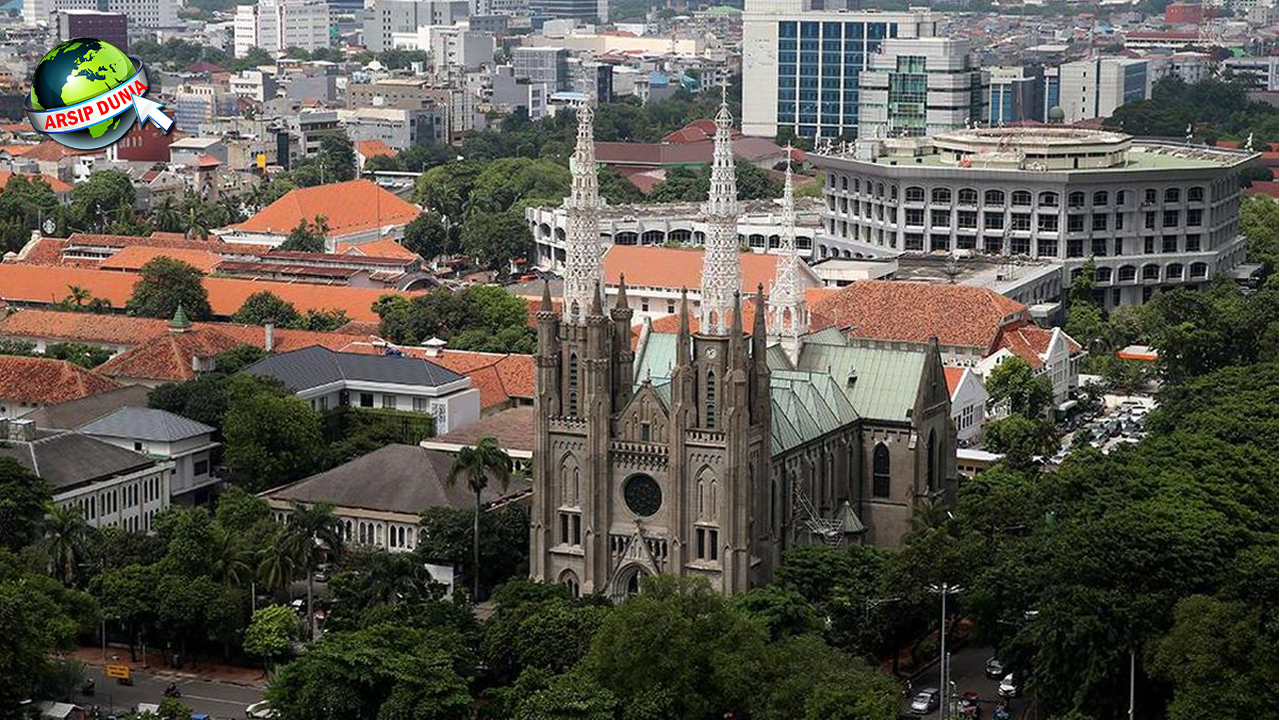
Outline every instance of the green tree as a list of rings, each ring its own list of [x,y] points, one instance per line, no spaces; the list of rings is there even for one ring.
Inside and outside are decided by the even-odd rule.
[[[6,233],[5,250],[18,250],[29,238],[29,229],[42,227],[44,219],[58,219],[61,203],[46,181],[40,176],[29,178],[19,175],[13,175],[0,193],[0,223],[13,222],[16,231],[10,236]]]
[[[315,253],[321,253],[326,251],[326,241],[329,229],[325,216],[317,215],[312,223],[303,217],[278,248],[285,251],[295,251]]]
[[[514,716],[516,720],[613,720],[616,716],[617,700],[613,693],[605,689],[585,674],[573,673],[554,678],[545,688],[537,690],[520,701]]]
[[[42,522],[46,508],[51,501],[51,492],[48,485],[14,458],[5,456],[0,458],[0,547],[15,552],[35,542],[40,536]]]
[[[258,489],[273,487],[310,474],[315,471],[324,455],[324,444],[319,415],[302,400],[294,396],[281,396],[264,392],[251,392],[243,397],[231,399],[222,427],[225,444],[225,458],[238,480]]]
[[[1043,416],[1052,400],[1052,384],[1048,377],[1043,374],[1037,375],[1027,362],[1018,356],[1011,356],[999,363],[990,373],[986,381],[986,386],[990,397],[995,403],[1007,402],[1012,413],[1028,418],[1039,418]]]
[[[81,343],[67,342],[69,343],[56,343],[48,346],[44,354],[48,357],[65,360],[82,367],[91,369],[107,361],[112,355],[111,351],[99,346]]]
[[[192,320],[208,320],[212,315],[207,291],[202,282],[202,275],[198,269],[182,261],[166,257],[157,257],[144,264],[140,270],[140,277],[127,304],[129,314],[166,319],[172,318],[180,306]]]
[[[152,564],[135,564],[110,569],[94,577],[90,585],[91,591],[101,604],[104,614],[124,624],[128,629],[131,659],[136,660],[136,646],[139,638],[145,636],[146,629],[156,624],[158,569]]]
[[[435,210],[426,210],[405,227],[404,242],[405,246],[422,257],[428,260],[444,255],[456,253],[460,248],[460,224],[447,222],[443,216]]]
[[[609,166],[601,166],[598,175],[598,187],[600,196],[610,205],[621,205],[644,202],[644,196],[637,186],[615,169]]]
[[[817,632],[821,626],[814,608],[799,592],[776,585],[770,585],[754,589],[736,598],[736,605],[763,621],[768,629],[772,639],[776,640],[782,637]]]
[[[475,522],[474,512],[444,507],[432,507],[423,511],[421,520],[422,536],[414,552],[422,561],[457,565],[462,569],[459,585],[473,584],[478,576],[482,588],[490,588],[526,571],[528,554],[528,511],[513,504],[499,509],[480,513],[480,566],[474,566]]]
[[[1173,624],[1168,634],[1153,642],[1153,673],[1173,684],[1174,696],[1169,708],[1169,717],[1175,720],[1197,720],[1219,713],[1234,717],[1258,717],[1266,714],[1278,703],[1274,679],[1277,656],[1275,644],[1267,640],[1277,632],[1275,615],[1252,603],[1225,601],[1201,594],[1181,599],[1173,610]]]
[[[470,717],[471,699],[465,678],[457,672],[450,640],[439,633],[396,625],[376,625],[361,630],[328,633],[312,644],[295,660],[277,670],[270,681],[266,696],[282,720],[305,720],[318,717],[365,718],[414,718],[418,720],[464,720]]]
[[[473,600],[478,602],[480,598],[480,516],[482,509],[482,494],[491,480],[497,481],[502,492],[506,491],[510,483],[513,467],[512,459],[501,447],[495,438],[487,437],[480,439],[474,446],[462,448],[450,468],[446,481],[452,487],[461,479],[475,496],[475,510],[473,532],[473,567],[477,569],[473,576]]]
[[[250,295],[231,318],[233,322],[254,325],[264,325],[269,322],[274,323],[280,327],[294,327],[301,321],[296,307],[269,291],[260,291]]]
[[[136,198],[136,192],[128,175],[116,170],[102,170],[92,174],[88,180],[77,184],[73,187],[71,195],[71,210],[78,223],[99,230],[106,229],[114,222],[122,222],[124,218],[114,216],[122,213],[131,214]]]
[[[262,658],[269,672],[274,661],[288,653],[292,642],[299,635],[299,622],[292,608],[282,605],[271,605],[258,608],[245,632],[244,645],[245,652]]]
[[[1015,467],[1025,469],[1031,467],[1034,456],[1049,455],[1057,450],[1057,442],[1052,424],[1041,417],[1030,418],[1019,414],[1014,414],[989,423],[984,430],[984,443],[989,451],[1005,455],[1005,460]]]
[[[268,356],[268,352],[262,347],[245,343],[224,351],[215,356],[215,371],[221,374],[229,376],[239,372],[250,365]]]
[[[298,565],[306,574],[307,590],[308,638],[315,639],[315,622],[313,605],[314,587],[314,571],[325,556],[339,556],[343,550],[344,540],[341,522],[334,513],[332,505],[321,503],[309,506],[294,502],[285,528],[284,543],[292,549]]]
[[[1239,216],[1240,228],[1248,243],[1248,256],[1250,261],[1263,264],[1267,275],[1274,273],[1277,263],[1277,256],[1280,251],[1280,208],[1274,199],[1261,195],[1243,199],[1240,205]]]
[[[298,328],[318,332],[333,332],[352,321],[342,309],[320,309],[312,308],[307,310],[299,320]]]
[[[461,241],[464,252],[473,257],[484,267],[505,275],[514,259],[525,257],[531,241],[529,230],[522,216],[512,211],[500,211],[491,213],[475,213],[468,218],[461,231]]]

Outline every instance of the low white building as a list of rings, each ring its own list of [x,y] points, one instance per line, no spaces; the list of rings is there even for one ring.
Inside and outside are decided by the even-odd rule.
[[[52,488],[54,504],[67,508],[78,508],[91,528],[116,527],[133,532],[150,532],[156,514],[170,505],[170,481],[173,465],[77,432],[61,431],[38,431],[31,422],[0,422],[9,441],[0,444],[0,457],[11,457],[43,479]]]
[[[1015,355],[1021,357],[1030,365],[1037,376],[1043,375],[1050,379],[1053,390],[1053,401],[1061,411],[1068,409],[1065,405],[1079,384],[1079,364],[1085,355],[1080,345],[1060,328],[1047,329],[1032,325],[1002,331],[998,349],[978,362],[973,368],[984,380],[991,371],[1006,359]]]
[[[213,475],[211,454],[220,444],[212,440],[214,428],[160,409],[125,406],[80,426],[76,431],[95,437],[116,446],[171,462],[174,466],[170,486],[171,495],[175,498],[183,495],[188,502],[197,500],[195,493],[216,484],[219,480]]]
[[[969,445],[980,439],[986,415],[986,407],[989,397],[982,379],[972,368],[947,366],[944,370],[951,398],[951,414],[957,433],[957,441],[963,445]]]
[[[246,373],[274,377],[318,411],[344,407],[406,411],[431,415],[435,420],[435,433],[442,434],[480,419],[480,391],[472,386],[470,378],[426,360],[398,355],[378,355],[338,352],[319,346],[312,346],[290,352],[273,355],[244,368]]]

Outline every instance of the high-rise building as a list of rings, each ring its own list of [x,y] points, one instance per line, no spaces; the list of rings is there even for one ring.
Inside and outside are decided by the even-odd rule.
[[[184,26],[177,16],[183,5],[181,0],[23,0],[23,18],[26,25],[33,26],[42,23],[57,23],[50,15],[58,11],[95,11],[124,14],[132,27],[147,29],[172,29]]]
[[[987,70],[986,111],[982,120],[991,126],[1028,121],[1042,122],[1047,118],[1044,95],[1045,83],[1044,68],[1039,66],[1014,66],[1010,67],[992,67]]]
[[[1203,286],[1216,274],[1228,272],[1245,260],[1246,244],[1238,226],[1239,172],[1257,157],[1253,153],[1171,143],[1139,141],[1121,133],[1060,127],[1022,127],[964,130],[927,137],[859,141],[852,152],[810,153],[811,162],[826,171],[826,214],[816,241],[823,257],[833,242],[852,244],[860,256],[894,256],[904,253],[978,253],[994,256],[1030,257],[1063,264],[1065,285],[1091,261],[1099,300],[1107,307],[1144,303],[1159,289]]]
[[[589,23],[602,22],[608,22],[609,15],[608,0],[528,0],[528,10],[532,15],[546,19],[574,19]],[[491,12],[501,12],[496,5]]]
[[[887,39],[859,77],[859,137],[887,137],[922,136],[962,128],[984,117],[984,74],[967,40],[931,37],[910,39]]]
[[[923,38],[936,36],[940,16],[924,9],[905,12],[862,12],[838,7],[820,0],[748,0],[743,17],[743,75],[750,79],[751,92],[744,94],[742,130],[747,135],[774,137],[786,129],[800,137],[854,137],[859,130],[859,77],[887,40],[897,38]]]
[[[365,7],[362,19],[364,44],[367,50],[374,53],[380,53],[395,47],[393,35],[405,33],[417,33],[419,28],[426,26],[451,26],[470,15],[470,3],[466,0],[377,0]]]
[[[1060,96],[1058,105],[1064,111],[1064,121],[1069,124],[1087,119],[1110,117],[1119,106],[1150,97],[1151,80],[1147,60],[1122,57],[1098,57],[1064,64],[1059,67],[1059,80]]]
[[[236,57],[244,57],[251,48],[257,47],[273,54],[279,54],[292,47],[297,47],[309,51],[330,47],[330,8],[326,0],[260,0],[256,5],[237,5],[234,23],[234,52]]]
[[[1242,82],[1251,89],[1264,90],[1273,92],[1280,88],[1280,57],[1274,56],[1267,57],[1248,57],[1228,58],[1222,62],[1223,73],[1238,82]]]
[[[522,47],[515,50],[512,57],[515,78],[521,81],[546,84],[554,92],[569,89],[569,50],[562,47]]]
[[[76,38],[95,38],[109,43],[127,53],[129,48],[128,37],[128,22],[125,14],[118,12],[105,12],[94,10],[60,10],[55,12],[58,31],[58,40],[63,41]]]

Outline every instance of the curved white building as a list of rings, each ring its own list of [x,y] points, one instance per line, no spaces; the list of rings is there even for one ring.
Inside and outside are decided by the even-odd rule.
[[[828,171],[822,227],[816,239],[820,259],[824,246],[853,246],[855,256],[876,257],[912,253],[944,252],[1034,257],[1062,262],[1072,278],[1091,259],[1095,260],[1099,298],[1107,307],[1145,302],[1158,288],[1202,284],[1217,272],[1229,270],[1244,261],[1246,244],[1238,229],[1239,170],[1255,156],[1248,152],[1140,141],[1120,133],[1059,127],[965,129],[929,137],[861,141],[809,155],[813,164]]]

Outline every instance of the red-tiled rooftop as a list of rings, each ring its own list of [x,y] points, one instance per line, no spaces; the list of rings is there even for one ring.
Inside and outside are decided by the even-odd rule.
[[[828,316],[841,328],[848,328],[854,337],[890,341],[925,342],[931,337],[937,337],[941,345],[976,347],[991,351],[1002,327],[1026,319],[1026,308],[1021,303],[984,288],[962,285],[899,281],[866,280],[827,293],[811,305],[812,311]]]
[[[166,257],[186,263],[206,274],[211,273],[221,260],[220,256],[207,250],[180,248],[166,248],[134,245],[122,248],[110,257],[101,261],[99,267],[103,269],[137,271],[147,263],[159,257]]]
[[[249,233],[263,233],[287,235],[302,221],[313,222],[317,216],[323,216],[329,228],[329,237],[358,233],[386,226],[406,224],[420,215],[419,209],[370,181],[361,179],[338,183],[293,189],[243,223],[231,226],[231,229]]]
[[[82,368],[66,361],[47,358],[0,355],[0,398],[10,402],[26,403],[30,405],[51,405],[81,398],[119,388],[120,384],[99,372]]]

